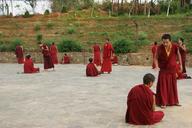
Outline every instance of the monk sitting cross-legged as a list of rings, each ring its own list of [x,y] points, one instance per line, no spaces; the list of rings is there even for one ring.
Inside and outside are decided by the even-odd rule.
[[[89,62],[91,62],[87,65],[86,70],[86,76],[95,77],[93,76],[98,76],[100,74],[93,62],[93,59],[91,58],[89,58]]]
[[[129,93],[127,99],[127,110],[125,119],[127,124],[128,123],[138,125],[149,125],[154,124],[161,121],[164,115],[165,114],[161,111],[155,111],[155,98],[154,94],[150,89],[152,86],[155,80],[155,76],[149,73],[150,74],[146,74],[143,78],[143,84],[138,85],[132,88]]]
[[[40,71],[39,68],[34,68],[33,60],[32,60],[30,55],[27,55],[25,59],[24,66],[24,73],[36,73]]]

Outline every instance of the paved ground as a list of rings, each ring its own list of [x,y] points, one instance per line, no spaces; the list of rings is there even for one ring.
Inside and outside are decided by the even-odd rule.
[[[17,73],[22,71],[22,65],[12,64],[0,64],[0,128],[126,128],[131,127],[138,128],[142,127],[149,128],[192,128],[192,80],[182,80],[178,81],[179,94],[182,107],[169,107],[164,110],[165,114],[165,117],[162,122],[152,126],[137,126],[129,125],[124,123],[124,117],[126,109],[126,99],[128,90],[134,85],[142,82],[142,78],[145,73],[152,72],[157,76],[157,72],[150,69],[150,67],[129,66],[114,66],[112,74],[105,74],[99,77],[93,78],[89,78],[85,77],[85,65],[60,65],[56,66],[56,71],[52,72],[43,72],[31,75],[28,75]],[[188,73],[192,73],[192,69],[188,69]],[[42,65],[38,65],[42,68]]]

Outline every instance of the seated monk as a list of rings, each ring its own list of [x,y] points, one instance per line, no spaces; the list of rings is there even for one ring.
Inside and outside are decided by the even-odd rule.
[[[179,79],[190,79],[192,78],[185,73],[182,73],[179,62],[176,66],[176,78]]]
[[[70,62],[70,57],[66,54],[64,54],[64,56],[62,60],[62,64],[69,64]]]
[[[118,59],[116,55],[114,53],[113,56],[111,60],[112,62],[112,64],[117,65],[118,65]]]
[[[95,77],[93,76],[98,76],[100,74],[93,62],[93,59],[91,58],[89,58],[89,62],[91,62],[87,65],[86,70],[86,76]]]
[[[24,66],[24,73],[36,73],[40,71],[39,68],[34,68],[34,65],[30,55],[27,55],[25,59]]]
[[[132,88],[129,93],[127,99],[127,110],[125,119],[127,124],[128,123],[138,125],[151,125],[161,121],[164,116],[164,113],[161,111],[155,111],[155,97],[154,93],[150,90],[150,87],[152,87],[153,83],[155,80],[155,76],[149,73],[150,74],[146,74],[143,78],[143,84],[138,85]]]

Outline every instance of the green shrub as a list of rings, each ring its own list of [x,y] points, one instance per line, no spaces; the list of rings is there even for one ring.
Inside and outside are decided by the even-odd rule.
[[[23,45],[24,43],[21,39],[17,38],[15,39],[13,39],[10,43],[10,45],[9,45],[7,50],[11,51],[15,51],[16,46],[19,45]]]
[[[61,10],[61,13],[67,13],[67,6],[63,6]]]
[[[187,33],[191,33],[192,31],[192,26],[191,25],[186,27],[185,28],[185,32]]]
[[[44,13],[44,15],[49,15],[50,13],[50,12],[47,8]]]
[[[179,40],[177,39],[184,36],[182,32],[178,32],[178,33],[172,35],[171,37],[173,42],[177,42]]]
[[[3,32],[1,30],[0,33],[0,39],[3,35]]]
[[[58,45],[58,50],[61,52],[80,52],[82,50],[82,46],[77,42],[73,40],[66,39],[62,39]]]
[[[147,39],[147,33],[143,32],[139,32],[138,39],[136,42],[138,46],[142,46],[147,45],[151,42]]]
[[[137,47],[132,40],[128,39],[120,39],[116,41],[113,43],[114,50],[115,48],[115,53],[129,53],[136,52],[137,51]]]
[[[49,29],[53,28],[54,24],[52,23],[53,22],[49,20],[46,25],[47,29]]]
[[[40,23],[36,23],[34,27],[34,30],[37,31],[41,30],[41,28]]]
[[[53,39],[49,39],[42,41],[49,46],[54,42],[56,41]]]
[[[41,42],[43,38],[43,35],[40,33],[39,32],[36,36],[36,40],[37,42]]]
[[[26,10],[23,16],[24,18],[28,18],[32,16],[29,12],[29,11]]]
[[[69,34],[72,34],[76,32],[75,28],[73,27],[69,27],[67,30],[68,35]]]

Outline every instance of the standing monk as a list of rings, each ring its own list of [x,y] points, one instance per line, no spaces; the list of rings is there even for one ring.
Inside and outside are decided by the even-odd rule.
[[[15,54],[17,58],[18,64],[23,64],[24,62],[24,56],[23,52],[23,48],[20,44],[16,46]]]
[[[153,56],[152,60],[153,64],[152,62],[152,69],[155,69],[156,68],[155,61],[155,54],[157,51],[157,46],[158,48],[157,42],[154,42],[154,43],[151,49],[152,53],[152,58]]]
[[[54,42],[53,42],[51,46],[50,47],[50,52],[53,63],[54,64],[58,64],[58,59],[57,54],[58,52],[57,47]]]
[[[47,45],[45,44],[41,45],[40,48],[41,48],[44,60],[44,69],[46,70],[52,68],[53,68],[54,71],[54,65],[52,61],[49,49]]]
[[[183,70],[182,73],[186,73],[186,66],[185,68],[186,56],[187,50],[185,44],[184,43],[184,39],[183,38],[179,38],[178,41],[179,49],[181,56],[182,62],[182,66]]]
[[[101,70],[102,73],[106,72],[110,73],[112,70],[112,62],[111,61],[112,55],[114,51],[114,50],[111,43],[110,43],[108,38],[107,37],[106,42],[104,45],[103,50],[103,61],[102,65]]]
[[[161,111],[155,111],[155,96],[153,92],[150,89],[152,86],[155,80],[155,76],[149,73],[143,77],[143,84],[138,85],[132,88],[127,97],[127,110],[125,118],[126,123],[129,123],[137,125],[150,125],[161,121],[164,115],[165,114]]]
[[[93,47],[94,61],[92,62],[98,66],[102,65],[101,64],[100,50],[100,48],[98,44],[96,42],[95,45]]]
[[[163,108],[164,108],[167,106],[171,106],[175,105],[178,106],[179,104],[177,87],[176,74],[177,57],[179,60],[180,65],[181,63],[181,70],[182,72],[181,56],[177,45],[171,42],[171,36],[168,34],[164,34],[162,37],[162,44],[158,47],[155,57],[156,55],[156,66],[160,68],[157,85],[156,92],[156,103]]]

